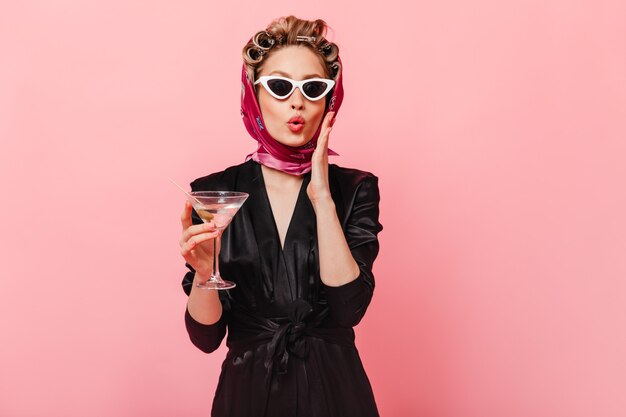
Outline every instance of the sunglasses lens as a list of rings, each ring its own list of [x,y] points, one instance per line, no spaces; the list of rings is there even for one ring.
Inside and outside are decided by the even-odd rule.
[[[319,81],[312,81],[305,83],[303,87],[304,91],[308,96],[312,98],[316,98],[322,95],[325,91],[327,87],[326,83]]]
[[[285,96],[292,90],[293,86],[290,82],[285,80],[279,79],[272,79],[267,82],[267,84],[272,91],[272,92],[281,97]]]

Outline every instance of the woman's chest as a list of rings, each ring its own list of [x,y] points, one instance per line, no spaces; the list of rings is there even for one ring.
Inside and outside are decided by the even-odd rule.
[[[302,186],[302,181],[293,185],[283,186],[267,184],[266,191],[271,213],[278,235],[281,248],[284,248],[286,235],[291,223],[300,191]]]
[[[220,256],[220,272],[227,279],[235,282],[238,286],[230,292],[233,298],[249,306],[259,308],[268,314],[276,314],[295,300],[301,298],[314,303],[318,298],[319,276],[319,264],[315,215],[309,201],[302,198],[295,198],[289,205],[289,200],[284,199],[272,208],[269,195],[251,195],[222,237]]]

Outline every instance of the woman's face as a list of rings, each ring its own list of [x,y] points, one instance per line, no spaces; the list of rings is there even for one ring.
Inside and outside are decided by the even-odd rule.
[[[268,93],[262,85],[258,84],[256,88],[257,99],[268,133],[279,142],[287,146],[298,147],[309,142],[321,122],[325,108],[326,98],[315,101],[310,101],[303,96],[299,88],[295,89],[290,96],[282,100],[277,99]],[[271,52],[265,60],[256,78],[266,75],[278,75],[297,80],[302,80],[315,77],[326,78],[326,73],[320,57],[307,47],[303,46],[288,46]],[[289,120],[295,116],[301,116],[304,120],[304,127],[299,130],[293,131],[290,127]]]

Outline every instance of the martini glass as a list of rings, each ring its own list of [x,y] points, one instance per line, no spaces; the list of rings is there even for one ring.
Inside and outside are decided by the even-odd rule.
[[[219,235],[214,240],[214,251],[212,273],[210,279],[202,284],[195,284],[199,288],[206,289],[225,290],[233,288],[237,285],[234,282],[222,280],[219,273],[218,257],[217,250],[217,240],[220,239],[226,227],[231,223],[232,219],[248,197],[248,194],[243,192],[221,191],[197,191],[188,193],[188,199],[197,213],[204,223],[214,222]]]

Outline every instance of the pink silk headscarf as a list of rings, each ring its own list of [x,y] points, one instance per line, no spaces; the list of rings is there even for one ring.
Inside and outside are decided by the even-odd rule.
[[[309,142],[300,147],[291,147],[283,144],[274,139],[265,128],[265,124],[257,100],[253,80],[248,79],[246,68],[244,63],[242,70],[241,115],[245,126],[250,135],[259,142],[257,150],[246,157],[246,161],[250,159],[271,168],[277,169],[289,174],[296,175],[305,174],[311,170],[311,158],[317,144],[317,140],[321,131],[321,123]],[[342,79],[343,67],[340,66],[339,74],[329,103],[322,119],[330,111],[338,112],[343,99],[343,92]],[[328,155],[339,155],[335,152],[328,149]],[[342,61],[338,57],[339,65]]]

